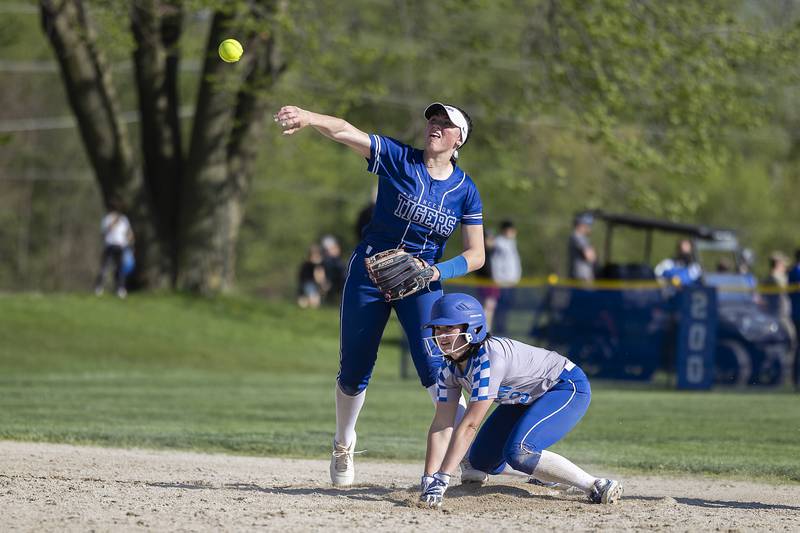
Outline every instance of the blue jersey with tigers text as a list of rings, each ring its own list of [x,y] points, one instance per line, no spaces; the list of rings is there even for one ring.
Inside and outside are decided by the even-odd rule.
[[[467,225],[482,224],[482,203],[476,186],[469,176],[455,164],[452,174],[446,180],[436,180],[431,177],[424,163],[423,152],[389,137],[370,135],[371,144],[368,170],[380,177],[376,204],[372,220],[364,229],[362,237],[375,252],[398,247],[431,263],[436,261],[442,256],[447,240],[459,223]]]

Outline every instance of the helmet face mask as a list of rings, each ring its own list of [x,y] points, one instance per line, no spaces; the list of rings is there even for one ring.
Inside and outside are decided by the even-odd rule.
[[[423,338],[424,343],[430,357],[435,357],[442,356],[453,362],[460,362],[466,358],[462,356],[472,347],[473,336],[469,333],[463,331],[462,325],[462,331],[457,333],[445,333],[436,335],[434,330],[434,335]],[[457,342],[463,337],[463,343]]]

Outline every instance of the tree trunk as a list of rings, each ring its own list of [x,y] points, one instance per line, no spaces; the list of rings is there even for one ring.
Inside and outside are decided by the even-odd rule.
[[[152,259],[162,254],[152,222],[152,210],[143,186],[142,178],[135,165],[125,124],[120,119],[120,113],[107,64],[95,43],[96,35],[80,0],[41,0],[42,27],[50,40],[56,54],[70,105],[75,115],[84,144],[101,190],[106,207],[116,206],[130,216],[136,235],[136,250],[140,265],[147,265],[138,272],[145,283],[152,284],[162,279],[162,271]]]
[[[140,131],[145,185],[154,211],[154,221],[159,240],[164,246],[166,253],[159,257],[161,270],[169,273],[173,286],[177,275],[177,258],[178,244],[177,225],[180,208],[180,193],[183,169],[177,84],[178,62],[178,43],[182,30],[182,11],[178,1],[136,0],[131,6],[131,27],[137,46],[133,54],[135,69],[141,124]]]
[[[243,214],[243,206],[263,124],[265,104],[263,89],[272,85],[282,69],[273,34],[262,31],[251,34],[244,44],[245,56],[241,62],[233,65],[222,62],[216,55],[216,46],[227,36],[241,34],[245,23],[264,22],[276,9],[274,2],[262,2],[237,12],[216,12],[210,31],[202,83],[200,88],[184,187],[184,208],[181,215],[181,246],[179,286],[185,289],[202,292],[224,291],[232,287],[235,270],[235,246]]]
[[[131,5],[131,26],[136,44],[134,60],[141,121],[141,141],[144,172],[137,171],[128,134],[120,116],[108,67],[95,44],[95,35],[81,0],[41,0],[42,23],[60,63],[66,91],[107,207],[117,206],[130,216],[136,237],[137,269],[146,287],[173,285],[196,292],[214,292],[230,288],[234,279],[236,242],[243,214],[243,206],[264,120],[264,93],[283,70],[273,35],[275,11],[287,8],[286,0],[272,0],[227,2],[215,14],[209,34],[188,159],[182,157],[177,84],[178,60],[177,43],[182,30],[181,0],[135,0]],[[216,54],[218,43],[229,36],[243,36],[246,53],[241,63],[224,64]]]

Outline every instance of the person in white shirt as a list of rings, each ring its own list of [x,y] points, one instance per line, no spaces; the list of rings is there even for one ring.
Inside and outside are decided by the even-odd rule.
[[[129,264],[133,261],[132,252],[132,247],[134,240],[133,232],[128,218],[117,210],[112,208],[103,218],[101,224],[101,230],[103,241],[103,248],[100,269],[95,282],[95,292],[98,296],[103,294],[106,275],[113,264],[114,272],[115,292],[121,299],[127,296],[126,283],[126,278],[132,269]]]
[[[513,304],[514,291],[513,287],[517,285],[521,278],[521,262],[517,246],[517,230],[512,221],[504,220],[500,226],[500,232],[495,238],[491,258],[492,271],[491,272],[493,281],[500,288],[491,326],[496,333],[501,334],[506,333],[506,316]]]

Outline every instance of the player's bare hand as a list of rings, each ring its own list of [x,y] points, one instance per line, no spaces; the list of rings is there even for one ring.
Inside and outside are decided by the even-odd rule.
[[[291,135],[295,133],[306,126],[310,124],[310,112],[295,106],[283,106],[273,117],[275,122],[279,124],[283,129],[283,135]]]

